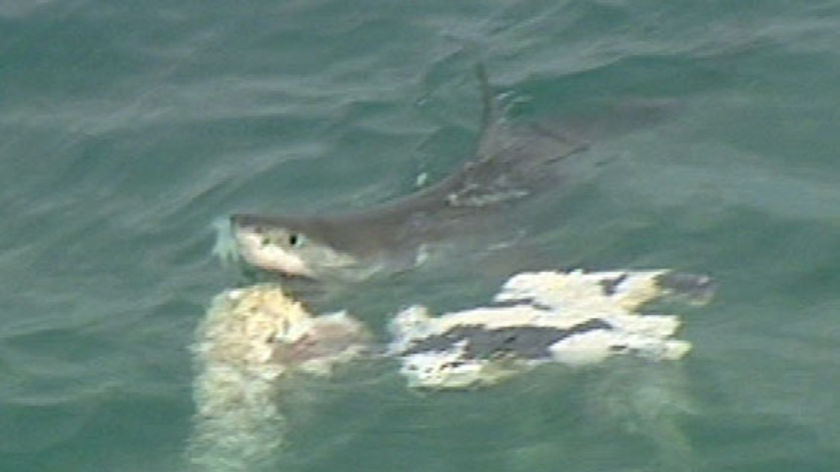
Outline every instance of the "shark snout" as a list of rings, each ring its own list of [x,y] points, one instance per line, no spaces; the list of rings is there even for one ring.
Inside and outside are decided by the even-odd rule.
[[[230,225],[230,230],[232,235],[241,242],[241,237],[252,236],[263,236],[277,228],[271,222],[266,220],[266,218],[248,214],[234,214],[229,217]]]
[[[234,232],[238,231],[244,231],[258,233],[266,233],[279,230],[286,230],[282,220],[278,218],[262,216],[252,214],[240,213],[230,215],[230,222],[231,228]]]
[[[259,224],[254,216],[245,214],[234,214],[229,217],[231,228],[232,230],[243,229],[247,228],[250,229],[254,229],[259,227]]]
[[[229,233],[234,241],[238,251],[246,260],[250,259],[253,252],[261,248],[262,243],[265,239],[265,233],[268,227],[249,214],[234,214],[229,217]]]

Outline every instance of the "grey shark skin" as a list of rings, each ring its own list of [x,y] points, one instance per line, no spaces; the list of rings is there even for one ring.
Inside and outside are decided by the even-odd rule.
[[[483,69],[480,65],[477,69],[484,102],[483,127],[474,157],[465,163],[452,175],[433,186],[386,205],[360,212],[331,216],[270,216],[250,214],[236,214],[230,217],[230,226],[235,252],[247,265],[267,272],[324,280],[360,280],[380,272],[394,272],[422,263],[430,247],[453,236],[471,231],[485,232],[490,228],[480,223],[489,214],[511,206],[544,189],[561,185],[571,172],[562,165],[565,158],[587,148],[587,142],[537,125],[513,125],[501,116],[492,95]]]

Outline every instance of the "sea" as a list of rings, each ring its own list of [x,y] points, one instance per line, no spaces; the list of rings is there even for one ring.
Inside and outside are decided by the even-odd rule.
[[[186,471],[194,422],[195,332],[214,296],[250,280],[213,256],[214,225],[232,213],[319,214],[366,210],[440,180],[470,158],[481,130],[482,101],[474,66],[483,64],[506,119],[550,123],[635,101],[665,100],[680,106],[665,120],[592,141],[574,159],[595,164],[534,203],[524,218],[500,218],[499,230],[518,236],[494,248],[492,257],[466,257],[370,283],[346,286],[328,296],[312,296],[313,311],[347,309],[386,343],[388,320],[401,308],[420,302],[436,312],[485,304],[505,278],[522,270],[611,270],[665,268],[712,277],[718,291],[705,306],[669,304],[656,308],[681,318],[680,337],[694,346],[686,358],[666,363],[618,357],[585,370],[546,366],[494,387],[453,392],[419,392],[408,389],[393,360],[378,358],[349,377],[323,380],[300,405],[288,404],[291,425],[270,469],[317,472],[630,471],[840,472],[840,0],[463,0],[459,1],[213,0],[0,0],[0,468],[3,472]]]

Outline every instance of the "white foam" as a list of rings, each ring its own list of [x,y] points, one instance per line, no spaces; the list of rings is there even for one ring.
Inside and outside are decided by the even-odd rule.
[[[240,256],[237,248],[237,244],[232,231],[230,220],[226,217],[220,217],[213,221],[212,226],[216,233],[216,240],[212,250],[212,254],[217,257],[224,266],[232,266],[240,263]]]

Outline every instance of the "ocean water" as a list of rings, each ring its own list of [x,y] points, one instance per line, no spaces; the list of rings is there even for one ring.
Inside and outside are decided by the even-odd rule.
[[[840,115],[840,0],[707,2],[624,0],[407,2],[263,1],[0,0],[0,406],[0,471],[185,471],[185,451],[191,428],[194,331],[214,295],[242,280],[212,257],[213,221],[235,211],[314,212],[365,208],[411,192],[420,174],[437,180],[468,157],[479,130],[480,98],[471,67],[484,61],[496,92],[507,100],[512,120],[583,114],[593,106],[640,98],[677,100],[682,110],[664,123],[598,142],[578,158],[602,162],[595,173],[533,213],[538,222],[505,258],[424,272],[345,292],[328,303],[348,307],[379,333],[396,308],[418,301],[445,308],[482,303],[505,275],[528,268],[578,267],[596,269],[665,267],[713,276],[720,288],[714,302],[702,307],[667,306],[684,319],[683,337],[695,347],[685,360],[668,365],[618,361],[584,371],[540,370],[494,389],[436,395],[407,392],[392,366],[344,383],[336,381],[298,417],[281,469],[312,471],[654,471],[840,471]]]

